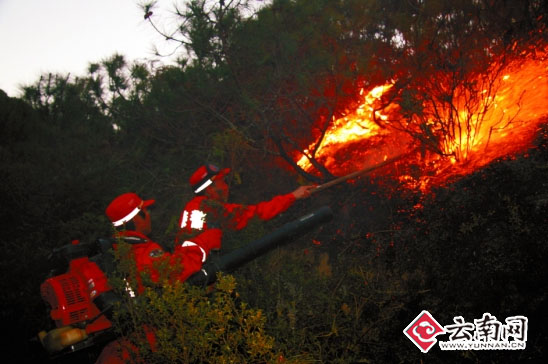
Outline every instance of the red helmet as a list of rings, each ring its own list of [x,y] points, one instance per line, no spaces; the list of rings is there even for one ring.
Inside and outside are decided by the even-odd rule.
[[[126,193],[119,196],[112,201],[106,209],[106,214],[114,226],[119,226],[131,220],[139,213],[141,209],[151,205],[156,201],[152,200],[142,200],[136,193]]]
[[[199,194],[212,183],[215,178],[221,178],[225,176],[230,172],[230,168],[219,169],[216,165],[212,164],[207,164],[200,167],[194,172],[190,178],[189,182],[192,187],[195,194]]]

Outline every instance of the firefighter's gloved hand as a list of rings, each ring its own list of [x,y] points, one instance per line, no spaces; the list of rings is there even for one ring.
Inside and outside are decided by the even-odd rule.
[[[295,197],[297,200],[300,199],[307,198],[311,195],[311,191],[317,187],[313,185],[309,185],[307,186],[301,186],[294,191],[292,192]]]

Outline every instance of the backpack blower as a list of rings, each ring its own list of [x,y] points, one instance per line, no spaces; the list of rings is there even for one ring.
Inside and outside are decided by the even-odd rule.
[[[42,298],[50,307],[50,316],[56,327],[49,331],[41,331],[37,336],[45,350],[53,357],[67,354],[115,339],[116,335],[112,323],[113,305],[122,299],[109,287],[108,276],[116,269],[112,249],[115,239],[98,239],[94,244],[81,243],[77,240],[53,251],[54,256],[61,257],[68,266],[66,273],[54,275],[42,283],[40,289]],[[223,255],[206,263],[201,270],[188,279],[187,283],[195,285],[208,285],[214,282],[218,272],[230,272],[277,247],[289,242],[318,224],[331,220],[333,213],[329,207],[325,206],[281,227],[243,247]],[[129,244],[145,243],[141,239],[133,237],[121,238]]]

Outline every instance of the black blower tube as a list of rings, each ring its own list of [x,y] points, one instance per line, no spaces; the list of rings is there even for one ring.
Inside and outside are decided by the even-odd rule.
[[[241,248],[221,256],[217,259],[213,259],[204,264],[201,271],[196,273],[187,279],[187,282],[192,285],[207,285],[215,282],[217,273],[220,272],[230,272],[277,247],[288,243],[300,234],[319,224],[329,221],[334,216],[331,208],[327,206],[323,206],[317,210],[302,217],[286,224],[266,235],[252,242]]]

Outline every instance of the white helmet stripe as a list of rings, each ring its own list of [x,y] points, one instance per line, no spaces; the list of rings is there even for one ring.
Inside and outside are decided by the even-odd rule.
[[[206,188],[211,184],[212,184],[212,180],[210,179],[208,179],[200,186],[193,192],[198,193],[200,192]]]
[[[117,221],[113,222],[114,227],[115,226],[119,226],[128,221],[129,221],[139,213],[140,209],[141,208],[137,207],[135,209],[123,218]]]

